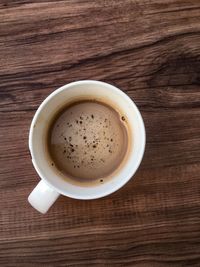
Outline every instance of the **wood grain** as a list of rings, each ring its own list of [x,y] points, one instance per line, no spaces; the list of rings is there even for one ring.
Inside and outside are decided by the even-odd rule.
[[[0,5],[0,170],[0,267],[17,266],[23,267],[48,266],[106,266],[167,267],[200,266],[200,2],[196,0],[151,0],[82,1],[84,0],[53,1],[1,0]],[[144,159],[140,168],[135,177],[122,189],[108,197],[92,201],[81,201],[60,197],[48,214],[42,215],[33,210],[27,202],[27,196],[39,180],[31,162],[28,149],[28,133],[31,120],[38,106],[47,95],[60,86],[69,82],[81,79],[93,79],[106,81],[122,89],[136,102],[144,118],[147,134],[147,145]]]

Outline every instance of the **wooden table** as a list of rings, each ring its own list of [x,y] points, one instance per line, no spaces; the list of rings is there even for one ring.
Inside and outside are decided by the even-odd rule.
[[[58,1],[1,0],[0,5],[0,173],[0,266],[38,267],[49,266],[103,266],[107,267],[118,266],[155,267],[200,266],[200,60],[200,0],[155,0],[125,1],[121,0],[87,1],[80,0]],[[28,137],[29,127],[33,116],[40,103],[55,89],[69,82],[83,79],[92,79],[105,81],[115,85],[125,91],[136,103],[140,109],[146,125],[147,143],[144,159],[140,168],[134,178],[121,190],[105,198],[92,201],[82,201],[61,197],[46,215],[39,214],[27,203],[27,197],[39,179],[32,165],[28,149]]]

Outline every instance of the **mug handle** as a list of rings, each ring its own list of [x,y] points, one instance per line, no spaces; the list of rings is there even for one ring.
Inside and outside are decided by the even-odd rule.
[[[38,211],[44,214],[45,214],[57,199],[58,198],[60,194],[49,186],[45,181],[41,180],[29,195],[28,200],[32,207],[36,209]]]

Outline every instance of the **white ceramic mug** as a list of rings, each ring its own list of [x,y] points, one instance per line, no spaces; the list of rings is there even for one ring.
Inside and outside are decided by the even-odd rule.
[[[127,95],[117,88],[109,84],[100,81],[85,80],[70,83],[56,90],[47,97],[42,103],[35,114],[31,124],[29,136],[29,147],[33,164],[41,180],[31,193],[28,198],[30,204],[41,213],[46,213],[59,196],[61,194],[72,198],[86,200],[100,198],[110,194],[122,187],[134,174],[139,166],[142,159],[145,147],[145,130],[143,120],[139,111],[135,104]],[[105,183],[90,187],[83,187],[76,185],[64,180],[55,173],[55,168],[52,167],[47,158],[46,143],[46,139],[49,123],[59,108],[70,102],[78,100],[84,97],[90,99],[107,99],[110,104],[115,108],[121,110],[127,119],[130,130],[130,137],[133,141],[126,162],[117,174],[110,180]]]

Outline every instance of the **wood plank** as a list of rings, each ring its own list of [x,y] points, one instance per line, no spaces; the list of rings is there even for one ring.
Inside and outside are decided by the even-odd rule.
[[[114,266],[159,267],[200,267],[200,261],[200,91],[200,4],[198,0],[165,0],[139,0],[98,1],[76,0],[58,1],[52,0],[34,1],[20,0],[4,1],[0,1],[0,169],[0,267],[29,267],[85,266],[110,267]],[[120,88],[132,98],[140,109],[144,119],[147,135],[147,144],[144,159],[138,171],[132,180],[119,191],[107,197],[91,201],[83,201],[60,197],[48,213],[44,215],[38,214],[27,202],[27,197],[39,179],[32,165],[28,149],[28,134],[31,121],[37,108],[44,98],[57,88],[69,82],[83,79],[94,79],[108,82]]]

